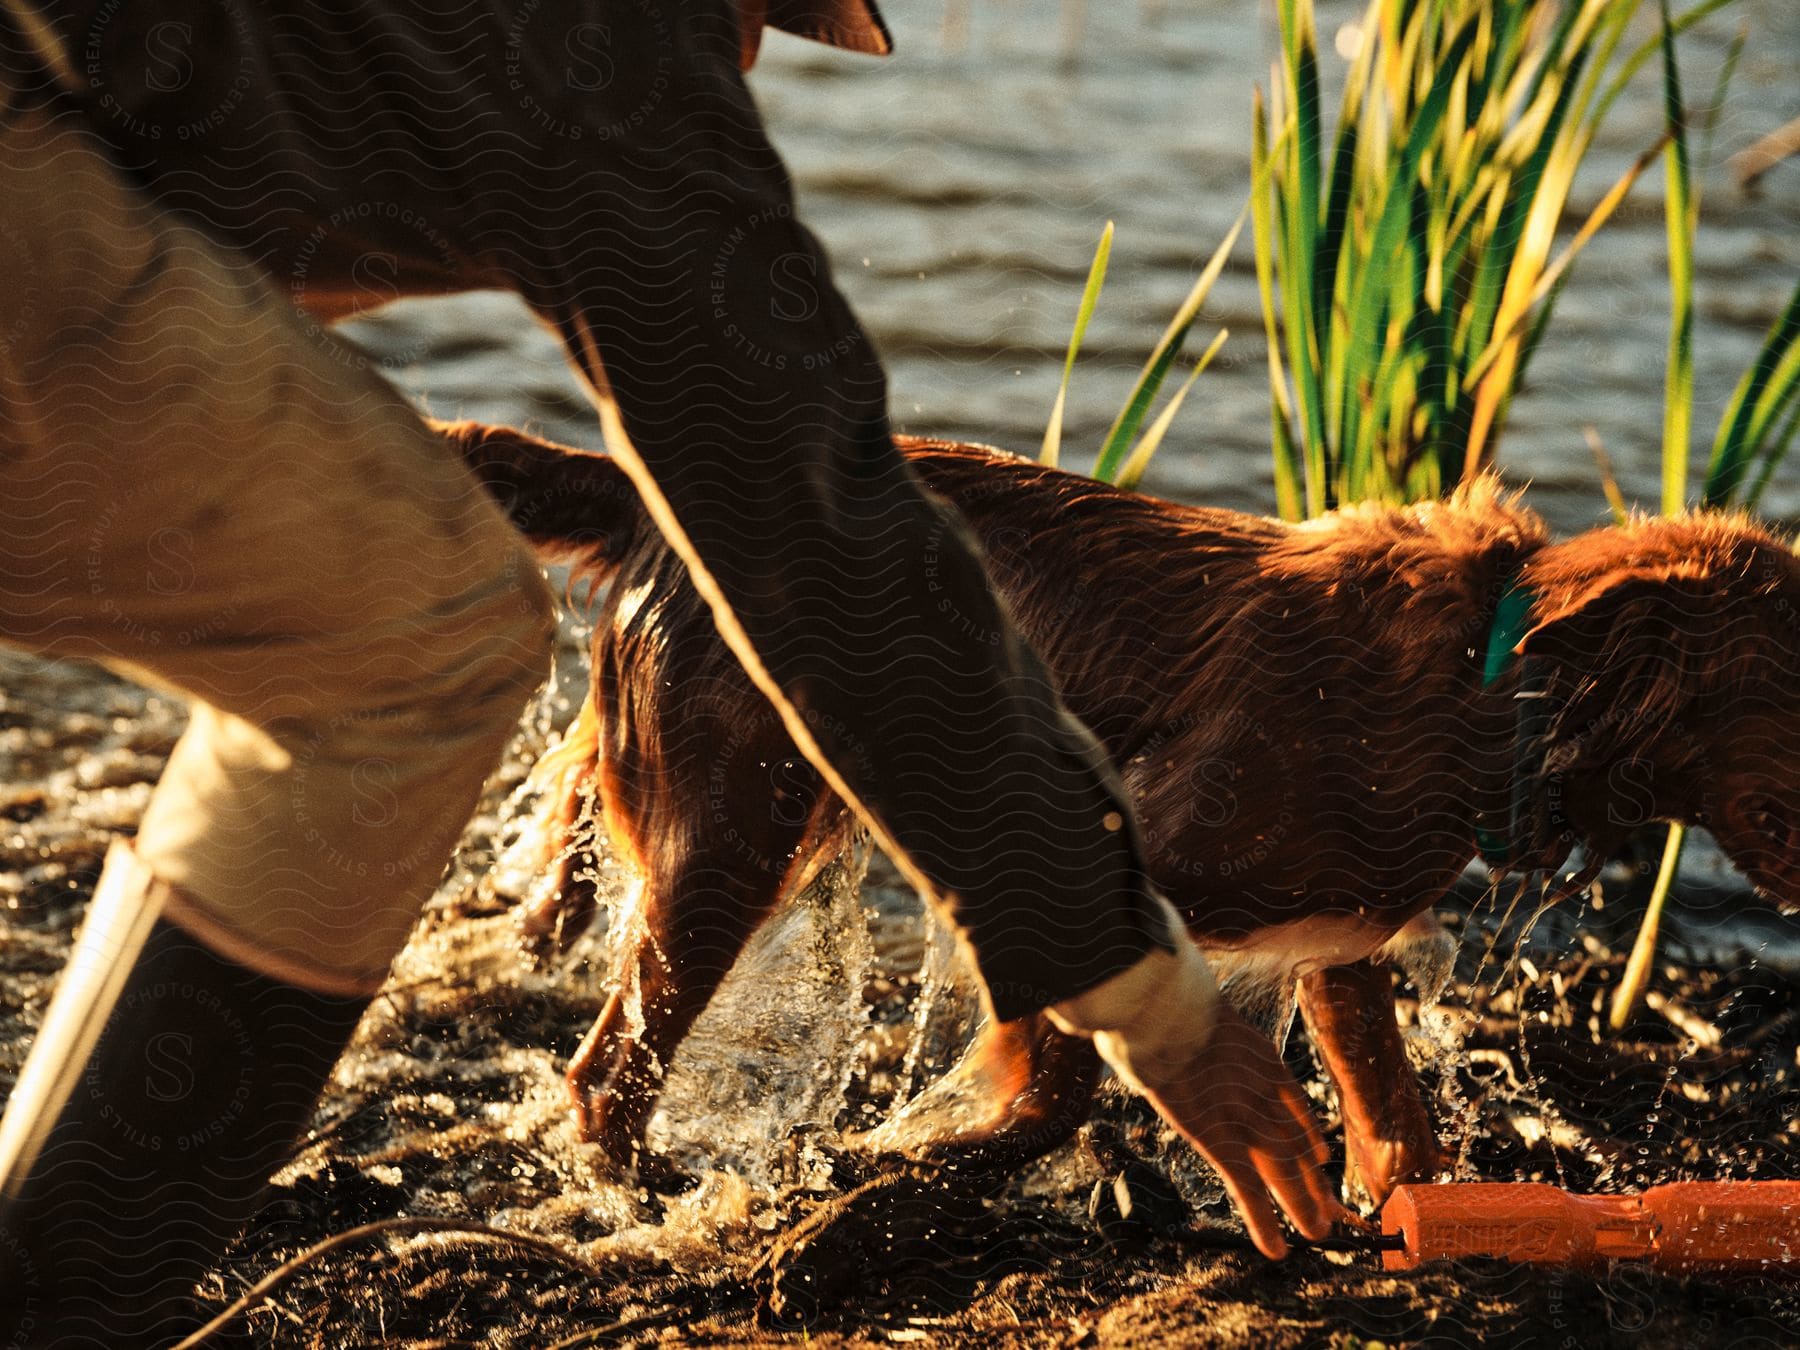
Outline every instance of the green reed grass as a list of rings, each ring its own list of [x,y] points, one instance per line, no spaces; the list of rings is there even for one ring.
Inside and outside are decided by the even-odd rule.
[[[1662,64],[1665,125],[1665,210],[1670,298],[1670,324],[1666,358],[1662,453],[1662,513],[1673,515],[1685,510],[1691,438],[1693,387],[1692,333],[1693,317],[1693,255],[1700,205],[1693,186],[1687,131],[1687,110],[1682,96],[1667,0],[1659,0],[1663,25]],[[1661,862],[1643,919],[1609,1009],[1609,1025],[1622,1030],[1648,981],[1655,954],[1663,911],[1678,870],[1687,831],[1679,820],[1668,825]]]
[[[1793,444],[1800,424],[1800,287],[1798,283],[1786,306],[1765,337],[1761,350],[1741,379],[1723,415],[1708,462],[1702,498],[1708,506],[1740,504],[1753,510],[1760,502],[1775,471]]]
[[[1077,313],[1056,398],[1041,447],[1040,462],[1053,467],[1059,465],[1061,440],[1067,396],[1077,355],[1103,286],[1114,235],[1114,223],[1108,220],[1091,264]]]
[[[1208,367],[1229,334],[1222,328],[1197,360],[1187,378],[1147,429],[1144,424],[1235,244],[1243,224],[1243,214],[1213,253],[1152,351],[1099,448],[1092,477],[1134,489],[1197,377]],[[1109,221],[1092,262],[1066,355],[1063,374],[1040,454],[1040,462],[1054,466],[1060,462],[1063,415],[1076,356],[1102,287],[1113,238],[1113,225]]]
[[[1510,405],[1548,321],[1571,261],[1665,147],[1660,140],[1607,191],[1559,254],[1552,253],[1578,169],[1621,90],[1650,56],[1667,45],[1663,33],[1621,56],[1626,30],[1642,0],[1370,0],[1329,143],[1323,119],[1316,23],[1311,0],[1277,0],[1282,45],[1267,105],[1259,93],[1253,108],[1253,202],[1258,278],[1268,336],[1276,488],[1280,513],[1294,519],[1358,500],[1406,501],[1439,495],[1492,460]],[[1731,0],[1709,0],[1671,24],[1671,36]]]

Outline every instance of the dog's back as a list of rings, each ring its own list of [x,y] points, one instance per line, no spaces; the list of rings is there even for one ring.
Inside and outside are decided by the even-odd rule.
[[[998,592],[1057,680],[1064,699],[1104,743],[1138,805],[1152,872],[1207,942],[1230,945],[1301,919],[1354,914],[1391,933],[1451,882],[1467,860],[1470,747],[1506,734],[1476,697],[1485,627],[1496,596],[1545,537],[1540,521],[1484,480],[1447,500],[1402,511],[1361,507],[1304,525],[1150,498],[980,446],[903,437],[906,456],[927,487],[954,504],[980,543]],[[612,584],[595,617],[593,672],[607,818],[647,872],[664,871],[712,815],[753,836],[769,815],[808,822],[792,882],[849,821],[716,634],[709,610],[639,507],[624,472],[608,458],[495,447],[464,452],[540,546]],[[785,868],[759,841],[745,837],[744,856],[765,871]]]

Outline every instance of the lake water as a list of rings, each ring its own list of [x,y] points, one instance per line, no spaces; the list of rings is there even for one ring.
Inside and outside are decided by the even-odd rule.
[[[1156,337],[1247,199],[1250,96],[1278,49],[1273,6],[1202,0],[896,0],[887,7],[899,50],[888,60],[853,57],[774,33],[751,80],[774,139],[792,167],[805,216],[833,255],[840,284],[885,353],[898,429],[973,438],[1032,453],[1041,438],[1086,269],[1105,220],[1118,224],[1108,283],[1077,368],[1065,434],[1064,464],[1084,470]],[[1502,447],[1501,464],[1560,529],[1581,528],[1605,515],[1583,426],[1594,425],[1615,462],[1626,494],[1654,505],[1658,495],[1663,362],[1669,312],[1659,168],[1578,262]],[[1697,248],[1695,455],[1702,461],[1726,399],[1800,274],[1800,158],[1774,168],[1753,197],[1737,188],[1725,159],[1800,113],[1800,5],[1791,0],[1744,0],[1682,38],[1683,83],[1691,101],[1705,101],[1739,24],[1751,33],[1715,136]],[[479,295],[400,305],[354,328],[376,351],[406,352],[411,363],[389,372],[436,412],[533,423],[571,442],[598,446],[598,430],[551,340],[507,297]],[[1221,323],[1232,331],[1219,360],[1194,390],[1145,485],[1164,496],[1261,511],[1271,510],[1265,351],[1247,231],[1190,344],[1195,352]],[[1653,61],[1614,111],[1576,189],[1575,220],[1661,131],[1660,84]],[[1764,507],[1769,515],[1800,520],[1800,456],[1782,471]],[[1337,84],[1334,36],[1362,7],[1326,2],[1319,19],[1328,77]],[[1646,4],[1639,33],[1653,32],[1654,6]]]

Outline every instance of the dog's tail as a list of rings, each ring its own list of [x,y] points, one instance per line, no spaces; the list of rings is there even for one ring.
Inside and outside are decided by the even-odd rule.
[[[456,451],[544,562],[567,564],[579,575],[600,577],[607,574],[621,561],[641,530],[649,528],[638,493],[627,475],[611,457],[556,444],[510,428],[467,421],[447,422],[432,420],[430,424]]]

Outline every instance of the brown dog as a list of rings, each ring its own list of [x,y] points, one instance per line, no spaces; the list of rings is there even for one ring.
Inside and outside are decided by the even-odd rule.
[[[1788,902],[1800,894],[1800,558],[1746,519],[1708,514],[1638,521],[1551,544],[1539,519],[1485,479],[1440,502],[1399,510],[1355,507],[1303,525],[1155,500],[977,446],[907,439],[902,448],[925,484],[957,506],[983,544],[993,580],[1074,710],[1104,742],[1134,798],[1154,879],[1185,915],[1192,934],[1226,973],[1298,980],[1299,1002],[1340,1094],[1350,1163],[1373,1198],[1436,1167],[1437,1145],[1395,1023],[1386,958],[1483,846],[1502,868],[1555,868],[1578,842],[1600,861],[1639,823],[1674,818],[1705,825],[1756,884]],[[592,639],[592,695],[578,723],[541,766],[553,787],[551,853],[564,852],[584,787],[595,785],[612,835],[645,878],[647,929],[635,955],[643,1024],[634,1035],[615,997],[575,1056],[567,1077],[583,1130],[623,1163],[636,1158],[663,1069],[757,925],[842,843],[853,817],[821,783],[714,631],[709,611],[609,460],[462,423],[444,429],[540,549],[610,581]],[[990,1027],[983,1051],[995,1094],[990,1120],[931,1149],[945,1158],[1008,1169],[1059,1144],[1084,1120],[1100,1064],[1090,1045],[1035,1019]],[[586,923],[594,902],[567,855],[557,891],[530,919],[540,933]]]

